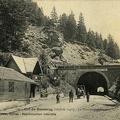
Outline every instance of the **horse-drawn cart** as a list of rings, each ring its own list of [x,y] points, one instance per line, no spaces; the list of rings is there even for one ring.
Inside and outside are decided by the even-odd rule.
[[[84,98],[86,93],[85,86],[83,85],[78,85],[76,91],[77,99],[81,98],[82,96]]]

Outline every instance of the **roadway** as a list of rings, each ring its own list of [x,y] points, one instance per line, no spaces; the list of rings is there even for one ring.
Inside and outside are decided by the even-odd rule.
[[[95,96],[91,95],[90,98],[90,102],[88,102],[87,103],[86,98],[76,99],[74,99],[73,103],[69,103],[67,98],[61,100],[57,105],[55,99],[49,99],[36,101],[40,104],[37,104],[37,106],[28,108],[23,107],[25,108],[23,110],[19,110],[15,112],[9,114],[5,116],[3,115],[0,116],[0,120],[120,120],[120,116],[118,111],[120,110],[117,103],[111,100],[110,98],[102,96]]]

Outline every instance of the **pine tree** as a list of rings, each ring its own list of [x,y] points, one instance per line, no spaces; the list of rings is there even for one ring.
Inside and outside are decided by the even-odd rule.
[[[53,9],[51,12],[51,19],[55,26],[57,26],[58,20],[58,14],[57,16],[56,8],[54,6]]]
[[[24,35],[24,31],[26,28],[26,12],[25,8],[26,6],[26,2],[22,0],[10,0],[12,1],[6,0],[1,0],[0,3],[0,16],[1,20],[0,31],[1,35],[0,36],[1,41],[0,42],[0,47],[2,51],[10,51],[11,49],[15,50],[20,48],[21,46],[22,36]]]
[[[25,34],[25,30],[26,30],[28,25],[31,24],[33,24],[42,25],[43,23],[44,16],[40,8],[38,8],[37,4],[31,1],[25,0],[0,0],[0,41],[0,49],[7,52],[13,50],[23,50],[23,38]]]
[[[71,10],[71,13],[68,17],[67,24],[66,22],[65,35],[64,33],[65,40],[71,42],[72,40],[72,43],[75,39],[76,33],[76,21],[74,15],[74,14]]]
[[[27,14],[26,15],[28,23],[29,22],[33,24],[33,25],[37,25],[40,26],[44,25],[44,16],[42,8],[39,8],[36,2],[27,2],[26,7],[25,9]]]
[[[103,49],[103,39],[101,34],[100,33],[99,42],[99,49]]]
[[[44,24],[44,15],[41,7],[41,10],[40,8],[36,8],[35,15],[34,13],[35,20],[35,24],[39,26],[43,26]]]
[[[97,38],[95,38],[96,48],[99,49],[103,49],[103,41],[101,33],[100,36],[97,32],[95,37]]]
[[[86,39],[87,35],[86,27],[84,23],[84,18],[82,13],[80,13],[79,19],[77,27],[77,32],[76,37],[77,41],[79,41],[85,43],[86,43]]]
[[[68,18],[68,17],[64,12],[59,18],[58,23],[59,21],[58,30],[64,34],[65,34],[66,26]]]
[[[120,58],[120,50],[117,44],[118,43],[114,43],[114,45],[115,57],[113,58],[118,59]]]
[[[104,39],[103,42],[103,49],[105,52],[106,54],[107,44],[107,39]]]
[[[109,33],[108,38],[108,42],[106,52],[107,55],[113,58],[115,58],[115,53],[114,42],[113,38]]]
[[[91,48],[95,48],[96,47],[95,44],[95,33],[89,29],[88,33],[87,34],[86,44]]]

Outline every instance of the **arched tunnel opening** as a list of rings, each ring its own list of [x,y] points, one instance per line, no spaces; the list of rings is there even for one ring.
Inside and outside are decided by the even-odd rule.
[[[77,86],[80,85],[84,85],[86,90],[86,94],[88,92],[92,95],[103,95],[108,94],[107,82],[105,78],[102,74],[95,72],[88,72],[86,73],[85,73],[80,77],[78,81]]]

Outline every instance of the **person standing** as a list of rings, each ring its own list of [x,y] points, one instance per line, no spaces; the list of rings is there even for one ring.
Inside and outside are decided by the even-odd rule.
[[[74,94],[72,90],[69,92],[69,103],[72,102],[73,102],[73,100]]]
[[[59,92],[56,96],[56,103],[60,103],[60,97]]]
[[[90,95],[88,91],[86,95],[87,102],[89,102]]]

